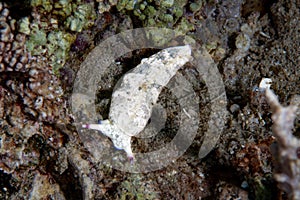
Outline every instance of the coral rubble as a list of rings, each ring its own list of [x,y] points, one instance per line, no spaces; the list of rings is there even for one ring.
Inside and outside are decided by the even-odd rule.
[[[6,4],[0,3],[1,20],[0,22],[2,27],[0,41],[1,47],[0,56],[1,60],[0,83],[0,139],[1,143],[0,154],[1,159],[0,166],[1,173],[11,174],[13,179],[21,181],[26,175],[30,174],[34,175],[33,170],[42,164],[51,151],[54,157],[53,151],[61,147],[66,140],[65,135],[57,129],[57,125],[64,124],[70,120],[66,112],[66,106],[63,99],[63,91],[58,78],[53,72],[49,57],[48,59],[39,55],[33,55],[28,52],[26,48],[26,35],[18,31],[15,20],[11,17]],[[49,152],[45,152],[48,147]],[[16,185],[17,188],[22,185]],[[13,191],[7,191],[8,193]]]
[[[274,177],[279,184],[280,188],[285,191],[288,195],[289,199],[299,199],[300,195],[300,170],[299,172],[300,164],[300,140],[293,135],[292,130],[294,125],[294,121],[296,117],[296,112],[300,104],[299,97],[295,105],[284,107],[279,103],[278,99],[274,93],[270,89],[266,89],[266,95],[267,99],[271,107],[272,112],[273,127],[273,133],[277,139],[277,143],[273,149],[273,154],[276,166],[275,165],[275,170]]]

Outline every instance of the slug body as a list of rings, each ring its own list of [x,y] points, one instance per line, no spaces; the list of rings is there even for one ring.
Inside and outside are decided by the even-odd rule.
[[[124,150],[131,161],[132,161],[134,157],[131,148],[131,137],[136,135],[143,130],[151,116],[153,106],[156,102],[162,89],[183,65],[191,59],[191,49],[189,45],[182,46],[167,48],[148,58],[143,59],[139,65],[124,75],[118,82],[114,89],[110,106],[109,119],[101,121],[99,124],[87,124],[83,125],[83,128],[94,129],[100,131],[107,136],[110,137],[116,148]]]

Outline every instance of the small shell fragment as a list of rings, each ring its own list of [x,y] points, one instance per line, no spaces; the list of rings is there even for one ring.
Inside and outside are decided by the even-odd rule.
[[[189,45],[182,46],[167,48],[148,58],[143,59],[139,65],[124,75],[118,82],[115,87],[113,92],[109,115],[109,119],[101,121],[99,124],[89,124],[83,125],[83,128],[94,129],[101,131],[102,133],[111,138],[116,148],[125,150],[130,160],[133,160],[133,154],[131,148],[131,137],[137,135],[143,130],[151,116],[153,106],[156,102],[162,89],[183,65],[191,59],[191,49]]]
[[[272,81],[270,78],[262,78],[262,79],[259,85],[259,88],[264,89],[270,89]]]

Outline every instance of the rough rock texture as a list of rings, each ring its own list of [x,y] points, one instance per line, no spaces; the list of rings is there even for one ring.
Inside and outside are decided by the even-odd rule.
[[[39,56],[32,56],[26,50],[26,35],[17,31],[16,26],[16,22],[11,16],[6,4],[0,2],[2,24],[1,35],[1,63],[2,69],[0,73],[0,127],[1,125],[0,134],[0,154],[1,160],[0,164],[1,174],[10,177],[9,181],[2,182],[5,193],[1,193],[1,198],[12,195],[12,199],[27,198],[30,196],[26,185],[31,185],[36,172],[39,170],[46,174],[48,161],[55,157],[55,151],[63,146],[66,141],[66,135],[59,130],[59,126],[70,122],[70,117],[67,116],[65,103],[63,99],[63,92],[58,77],[53,74],[52,68],[49,64],[49,60]]]
[[[273,132],[277,140],[277,144],[274,145],[273,149],[275,164],[277,164],[275,170],[274,177],[279,184],[281,189],[287,192],[289,199],[298,199],[300,195],[300,174],[299,170],[300,164],[299,152],[300,146],[300,140],[292,134],[292,130],[294,126],[294,122],[296,117],[296,112],[300,105],[300,96],[295,97],[295,102],[292,102],[293,104],[287,107],[281,106],[275,94],[271,90],[267,89],[266,92],[266,96],[271,107],[272,113],[272,119],[274,123],[273,128]]]
[[[258,86],[261,79],[267,77],[273,80],[271,88],[277,95],[284,108],[293,102],[299,92],[299,58],[299,0],[288,1],[282,0],[197,1],[192,2],[184,1],[117,1],[87,0],[69,1],[30,0],[28,5],[19,0],[11,1],[5,0],[8,4],[0,3],[0,155],[0,199],[27,199],[31,198],[68,199],[207,199],[235,198],[264,199],[288,199],[289,195],[297,194],[297,179],[289,174],[295,172],[291,166],[299,161],[299,146],[289,145],[283,140],[275,138],[272,131],[272,114],[263,91]],[[133,27],[141,27],[152,24],[181,30],[191,36],[200,44],[207,49],[217,64],[224,81],[230,114],[215,150],[202,160],[198,159],[198,152],[201,145],[201,134],[197,135],[193,143],[184,155],[164,169],[146,174],[129,174],[106,167],[96,161],[86,149],[75,130],[71,115],[67,114],[69,106],[65,98],[72,89],[72,81],[82,61],[92,48],[110,36]],[[104,79],[100,80],[96,102],[99,114],[108,117],[110,100],[114,86],[123,74],[138,64],[141,59],[153,55],[155,51],[143,49],[121,57],[108,71]],[[133,139],[132,145],[135,150],[143,152],[151,151],[172,140],[180,122],[176,98],[164,89],[159,101],[167,108],[165,127],[155,139],[143,140]],[[190,79],[200,99],[200,120],[199,132],[205,131],[207,127],[206,119],[210,112],[210,102],[204,82],[190,65],[179,72],[192,78]],[[299,111],[296,116],[292,138],[299,138]],[[271,152],[277,139],[277,147],[284,150],[273,154],[280,160],[274,161]],[[157,41],[163,44],[169,40],[162,35],[156,35]],[[54,65],[61,70],[54,70],[59,77],[52,74]],[[107,140],[107,147],[112,143]],[[290,154],[282,155],[288,150]]]
[[[0,72],[9,71],[25,71],[27,65],[28,68],[28,54],[24,48],[25,38],[25,34],[15,34],[16,30],[16,20],[12,19],[9,14],[9,11],[5,4],[1,3],[0,6],[1,17],[0,20],[0,26],[1,30],[0,32],[1,36],[0,41]]]

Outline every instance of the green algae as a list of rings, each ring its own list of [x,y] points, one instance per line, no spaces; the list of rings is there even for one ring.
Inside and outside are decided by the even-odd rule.
[[[69,28],[70,28],[71,31],[80,32],[84,29],[88,28],[92,26],[96,17],[94,9],[91,5],[92,4],[85,4],[75,7],[77,8],[73,11],[74,13],[74,14],[67,17],[65,25]]]
[[[55,74],[63,66],[68,58],[68,56],[71,45],[75,40],[77,33],[89,28],[93,25],[96,18],[96,14],[93,3],[87,3],[82,0],[70,1],[72,0],[60,0],[54,2],[50,0],[31,0],[30,4],[35,10],[33,18],[25,17],[19,20],[19,32],[26,34],[28,38],[26,42],[26,48],[32,55],[45,57],[50,60],[50,64]]]
[[[156,1],[148,0],[120,0],[116,5],[117,10],[126,14],[131,13],[135,16],[142,22],[142,26],[145,27],[173,28],[180,33],[177,35],[184,35],[190,31],[194,30],[194,25],[186,19],[184,15],[186,7],[188,7],[188,2],[185,0],[177,0],[179,1],[169,0]],[[170,41],[170,39],[166,37],[159,35],[151,35],[151,37],[155,43],[163,45]],[[193,5],[195,11],[202,7],[202,3],[200,3]]]

